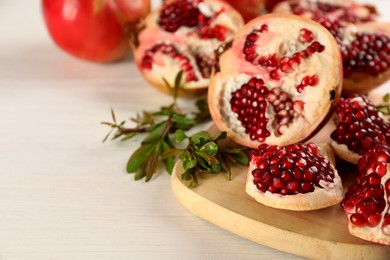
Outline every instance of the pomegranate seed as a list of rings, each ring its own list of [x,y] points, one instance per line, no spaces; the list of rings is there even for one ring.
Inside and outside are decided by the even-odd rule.
[[[355,225],[355,226],[362,227],[366,225],[366,219],[361,214],[355,213],[351,215],[350,218],[351,223]]]
[[[300,39],[301,41],[310,43],[313,39],[313,33],[309,30],[305,29],[301,29],[300,32]]]

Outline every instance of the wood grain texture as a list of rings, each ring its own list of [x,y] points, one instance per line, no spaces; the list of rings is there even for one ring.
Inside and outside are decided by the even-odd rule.
[[[179,161],[175,167],[171,182],[173,192],[180,203],[194,214],[231,232],[260,244],[297,255],[313,259],[390,259],[390,247],[379,245],[359,239],[349,234],[346,217],[341,207],[337,205],[319,210],[300,212],[276,209],[268,207],[258,203],[245,192],[245,187],[247,167],[237,166],[232,169],[233,180],[228,181],[227,176],[222,174],[212,175],[201,175],[198,186],[191,189],[187,187],[188,183],[181,180],[182,167]],[[344,174],[344,180],[349,178]],[[346,175],[354,174],[351,172]]]

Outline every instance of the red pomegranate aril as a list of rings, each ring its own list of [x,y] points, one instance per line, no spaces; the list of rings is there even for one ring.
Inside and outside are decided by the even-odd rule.
[[[350,219],[352,224],[359,227],[364,227],[366,225],[366,221],[365,217],[358,213],[355,213],[351,215]]]

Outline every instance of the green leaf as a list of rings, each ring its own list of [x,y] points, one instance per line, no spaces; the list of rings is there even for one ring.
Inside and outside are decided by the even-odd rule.
[[[385,102],[389,102],[390,100],[390,93],[386,93],[388,94],[384,95],[383,100]]]
[[[235,162],[240,164],[243,165],[248,165],[249,161],[249,157],[243,152],[242,151],[239,153],[231,154],[231,155],[235,161]]]
[[[145,177],[146,174],[145,169],[145,164],[141,165],[138,169],[136,169],[134,177],[135,180],[139,180]]]
[[[175,158],[175,157],[181,155],[179,154],[183,153],[183,151],[179,149],[175,148],[171,148],[166,150],[162,153],[162,159]]]
[[[190,138],[191,142],[195,144],[203,144],[208,141],[211,140],[211,136],[210,136],[209,132],[205,131],[200,131],[200,132],[193,134]]]
[[[144,164],[144,163],[153,152],[156,149],[157,143],[147,143],[149,144],[144,144],[139,147],[132,155],[129,159],[127,165],[127,171],[128,173],[132,173],[136,172],[139,167],[140,169],[140,166]]]
[[[177,142],[179,143],[188,138],[188,137],[182,129],[179,129],[175,131],[175,135],[176,141]]]
[[[192,155],[189,151],[185,151],[180,157],[180,158],[182,161],[183,168],[186,170],[188,170],[196,167],[197,163],[196,157]]]
[[[152,177],[155,172],[156,172],[159,160],[159,155],[160,155],[159,151],[159,147],[157,146],[156,148],[151,154],[145,162],[145,172],[146,182],[148,182]]]
[[[154,127],[148,135],[143,141],[142,144],[146,144],[155,142],[159,140],[163,134],[164,131],[166,126],[167,126],[167,122],[162,122]]]
[[[174,123],[178,125],[187,126],[192,126],[196,123],[195,122],[194,120],[189,118],[184,115],[179,115],[181,114],[174,113],[172,116],[172,123]]]
[[[213,156],[217,154],[218,150],[218,145],[214,142],[209,142],[205,144],[201,146],[202,147],[198,150],[212,156]]]
[[[162,158],[165,165],[165,167],[168,173],[171,174],[173,170],[174,166],[175,157],[179,155],[182,151],[178,149],[174,148],[170,148],[173,146],[171,146],[165,141],[164,141],[161,146],[161,152],[160,150],[161,155],[161,159]],[[170,152],[167,151],[172,151],[175,152],[170,154],[166,157],[164,157],[165,154]],[[168,139],[167,137],[166,139]]]

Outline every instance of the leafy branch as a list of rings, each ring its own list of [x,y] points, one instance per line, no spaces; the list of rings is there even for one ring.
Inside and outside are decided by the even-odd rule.
[[[125,127],[125,121],[117,122],[116,117],[112,109],[111,110],[112,122],[103,122],[101,123],[112,128],[102,141],[106,141],[111,135],[111,140],[120,138],[121,141],[128,140],[139,134],[147,134],[140,146],[130,157],[127,163],[127,173],[135,173],[135,180],[139,180],[145,178],[145,181],[149,181],[156,172],[160,161],[164,164],[167,172],[171,174],[176,160],[181,159],[183,163],[185,171],[182,176],[185,179],[191,181],[191,187],[197,183],[195,172],[202,172],[216,173],[225,170],[231,177],[230,168],[231,164],[235,163],[248,164],[248,158],[241,149],[226,148],[218,145],[218,141],[226,138],[226,132],[213,139],[208,132],[203,131],[189,137],[184,133],[198,123],[210,119],[210,116],[206,97],[201,97],[195,104],[198,110],[192,117],[182,113],[180,109],[177,105],[177,94],[178,90],[181,86],[181,81],[183,72],[179,72],[175,79],[173,100],[172,104],[166,107],[161,107],[159,111],[153,112],[148,112],[144,111],[135,118],[129,119],[137,125],[132,128]],[[179,149],[175,147],[174,143],[171,139],[174,134],[176,138],[178,144],[188,138],[189,143],[186,149]],[[164,79],[165,84],[170,87],[169,83]]]

